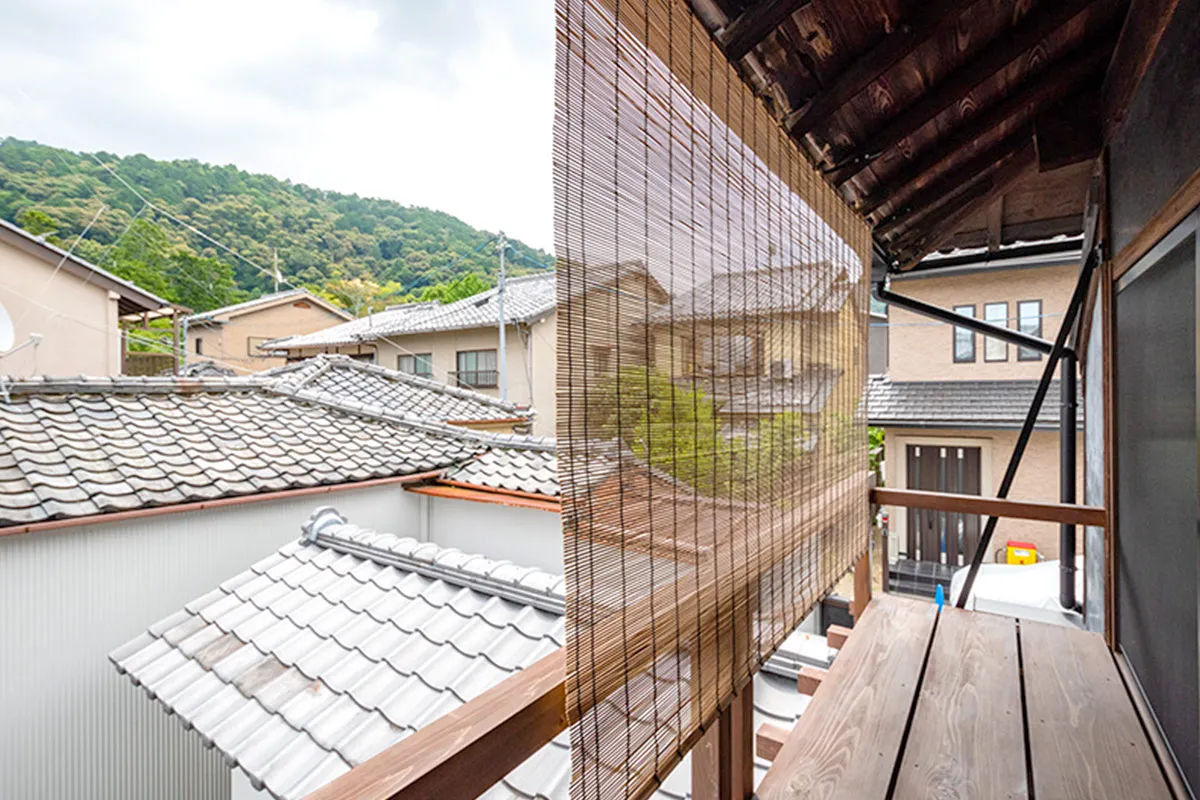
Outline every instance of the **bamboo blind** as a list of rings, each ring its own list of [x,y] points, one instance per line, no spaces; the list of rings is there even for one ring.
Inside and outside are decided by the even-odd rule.
[[[868,542],[865,398],[869,230],[819,177],[723,57],[684,0],[557,0],[555,161],[556,247],[559,261],[558,424],[567,582],[567,682],[573,766],[572,798],[646,797],[681,759],[729,700],[859,556]]]

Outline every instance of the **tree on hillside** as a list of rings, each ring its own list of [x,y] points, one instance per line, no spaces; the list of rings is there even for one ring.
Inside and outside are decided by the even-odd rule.
[[[59,225],[55,219],[45,212],[32,208],[26,208],[17,215],[16,223],[30,233],[36,235],[48,235],[57,232]]]
[[[407,303],[413,300],[412,296],[405,294],[401,285],[397,282],[378,283],[372,280],[360,278],[336,279],[328,282],[322,287],[311,287],[319,294],[349,310],[355,317],[383,310],[386,306]]]
[[[214,258],[197,256],[185,247],[174,245],[160,226],[149,220],[137,218],[119,240],[105,251],[102,265],[111,271],[166,299],[197,311],[205,311],[231,304],[244,298],[245,293],[237,290],[232,267]]]
[[[447,283],[441,283],[426,287],[419,296],[422,301],[439,301],[444,304],[449,303],[484,292],[491,288],[489,284],[477,274],[469,273]]]

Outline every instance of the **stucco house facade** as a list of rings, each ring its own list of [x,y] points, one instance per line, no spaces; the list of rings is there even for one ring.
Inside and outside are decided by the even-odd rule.
[[[341,354],[487,394],[534,408],[536,415],[533,432],[538,435],[553,435],[555,424],[556,323],[556,281],[553,273],[510,278],[504,296],[506,392],[499,386],[499,305],[496,288],[452,303],[423,302],[399,306],[304,335],[290,335],[264,343],[263,348],[282,355],[289,361],[304,359],[320,353]]]
[[[1,219],[0,222],[0,375],[24,377],[51,375],[120,375],[122,371],[121,317],[170,309],[166,301]]]
[[[247,374],[284,365],[288,359],[261,348],[262,343],[284,336],[302,335],[353,319],[349,313],[326,300],[302,289],[292,289],[262,296],[245,302],[186,317],[186,362],[211,361],[238,374]]]
[[[995,495],[1045,363],[1041,354],[948,324],[934,322],[893,304],[888,308],[888,373],[869,378],[869,423],[886,429],[885,483],[890,487]],[[1072,291],[1080,252],[1069,244],[1047,254],[1007,257],[1003,251],[987,254],[934,256],[910,274],[892,276],[892,292],[1053,340]],[[894,508],[889,509],[889,544],[891,561],[922,561],[926,578],[937,572],[940,580],[970,559],[983,519]],[[1055,503],[1060,495],[1059,382],[1054,380],[1019,468],[1010,496]],[[988,562],[1011,540],[1035,545],[1039,559],[1052,560],[1058,557],[1058,525],[1004,518],[998,524]],[[1076,464],[1082,464],[1082,440],[1080,436]],[[1077,425],[1083,424],[1081,403]],[[1014,281],[1011,272],[1024,273]]]

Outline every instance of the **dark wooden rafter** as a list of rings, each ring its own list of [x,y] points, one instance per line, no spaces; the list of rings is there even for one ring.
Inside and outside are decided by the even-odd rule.
[[[1138,84],[1149,66],[1154,53],[1178,5],[1180,0],[1132,0],[1120,38],[1116,45],[1102,90],[1102,107],[1104,134],[1104,141],[1110,141],[1123,120]]]
[[[977,0],[929,0],[916,4],[910,19],[901,20],[897,29],[840,73],[830,85],[813,98],[807,105],[792,112],[785,118],[785,125],[794,136],[802,136],[816,128],[890,69],[927,41],[944,25],[952,24],[957,17]]]
[[[1035,149],[1031,141],[1028,146],[1017,153],[1002,167],[984,179],[979,190],[971,200],[961,203],[954,212],[943,217],[931,226],[916,228],[894,245],[893,253],[907,255],[901,268],[905,270],[913,268],[923,255],[939,245],[953,234],[969,217],[1006,191],[1009,187],[1036,167],[1037,161]]]
[[[955,198],[958,192],[975,181],[998,168],[1010,157],[1029,144],[1033,136],[1033,127],[1027,125],[944,175],[926,187],[911,195],[903,205],[875,227],[876,237],[890,237],[900,229],[914,224]]]
[[[743,58],[794,13],[810,4],[811,0],[763,0],[750,6],[721,30],[717,35],[727,57],[731,62],[737,62]]]
[[[870,136],[867,140],[839,158],[838,165],[829,171],[828,178],[837,185],[846,183],[869,165],[876,157],[916,132],[976,87],[991,78],[1082,12],[1098,0],[1057,0],[1038,4],[1015,28],[996,39],[974,58],[940,82]],[[1047,72],[1056,68],[1050,63],[1042,71]]]
[[[860,205],[860,213],[868,215],[895,199],[920,188],[960,156],[964,150],[993,132],[1031,115],[1061,99],[1087,78],[1101,69],[1108,59],[1109,35],[1101,35],[1085,42],[1053,67],[1048,74],[1027,83],[1001,102],[977,115],[954,130],[942,141],[888,179]]]

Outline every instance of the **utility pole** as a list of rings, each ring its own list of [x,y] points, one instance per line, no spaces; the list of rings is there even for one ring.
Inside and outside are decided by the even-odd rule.
[[[273,270],[274,292],[278,294],[281,280],[282,277],[279,271],[277,249],[273,247]]]
[[[506,366],[506,339],[504,301],[505,291],[505,253],[507,242],[505,234],[502,230],[499,235],[498,245],[499,261],[499,273],[497,295],[497,303],[499,315],[498,379],[501,401],[507,401]]]

